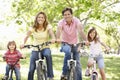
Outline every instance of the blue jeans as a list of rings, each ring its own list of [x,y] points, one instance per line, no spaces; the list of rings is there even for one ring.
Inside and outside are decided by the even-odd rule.
[[[15,77],[16,75],[16,80],[21,80],[20,69],[16,67],[14,67]],[[10,77],[9,74],[11,68],[10,65],[7,64],[6,68],[6,72],[5,75],[9,77]]]
[[[49,78],[53,78],[54,77],[53,73],[52,60],[51,52],[49,48],[46,48],[41,51],[42,55],[42,57],[45,57],[46,58],[47,70],[47,75]],[[39,58],[38,51],[32,51],[32,53],[30,59],[30,64],[28,76],[28,80],[34,80],[34,72],[36,68],[36,60],[40,59]]]
[[[62,68],[63,72],[61,73],[64,75],[67,75],[68,70],[67,61],[68,60],[70,60],[71,56],[71,49],[70,45],[66,44],[62,44],[61,51],[65,53],[64,60],[63,70]],[[73,59],[76,60],[76,80],[82,80],[82,74],[81,71],[82,73],[80,61],[80,56],[77,50],[77,48],[79,47],[75,46],[73,48]]]

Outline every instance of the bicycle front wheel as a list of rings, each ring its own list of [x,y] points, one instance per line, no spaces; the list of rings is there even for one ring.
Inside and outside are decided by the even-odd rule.
[[[76,74],[75,71],[75,67],[74,67],[70,68],[70,70],[68,72],[68,80],[76,80],[76,76],[75,78]]]
[[[46,71],[47,73],[45,65],[43,65],[43,62],[38,62],[36,67],[37,73],[37,79],[40,80],[47,80],[47,74]]]
[[[97,74],[95,73],[94,72],[91,76],[91,80],[98,80]]]

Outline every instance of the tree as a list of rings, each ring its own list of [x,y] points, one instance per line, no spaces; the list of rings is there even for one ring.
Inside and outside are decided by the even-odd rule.
[[[120,3],[120,0],[61,0],[29,0],[14,0],[12,4],[12,11],[16,14],[10,19],[16,19],[16,23],[20,25],[24,23],[26,24],[26,27],[20,27],[20,32],[25,32],[28,28],[28,27],[32,25],[35,15],[40,11],[44,11],[47,15],[50,23],[54,26],[54,31],[56,30],[56,26],[59,19],[60,20],[62,16],[61,12],[63,8],[67,6],[72,8],[74,12],[74,15],[78,17],[81,21],[83,24],[85,31],[87,31],[90,26],[94,26],[100,29],[100,31],[102,31],[106,33],[107,37],[105,41],[108,42],[110,42],[110,40],[111,37],[115,39],[116,44],[113,45],[115,46],[120,44],[120,37],[118,36],[119,34],[117,30],[119,29],[117,28],[113,29],[114,27],[109,25],[110,22],[115,22],[117,23],[113,25],[115,26],[115,25],[119,26],[120,24],[120,15],[118,11],[113,10],[115,5],[119,3]],[[115,31],[114,32],[113,34],[111,30],[111,29]],[[113,35],[109,38],[109,36],[112,34]],[[109,45],[111,44],[109,43],[108,43]]]

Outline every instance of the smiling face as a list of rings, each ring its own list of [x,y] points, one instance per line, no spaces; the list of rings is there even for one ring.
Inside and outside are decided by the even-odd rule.
[[[16,47],[14,43],[11,43],[9,46],[10,51],[11,50],[15,50],[15,46]]]
[[[92,28],[88,31],[88,37],[87,35],[88,41],[90,41],[90,42],[94,40],[97,41],[97,32],[95,28],[94,27]]]
[[[94,29],[89,35],[92,40],[94,39],[96,35],[96,31]]]
[[[71,22],[72,21],[72,17],[73,17],[71,13],[69,12],[71,11],[65,11],[63,15],[63,16],[66,21],[67,22]]]
[[[37,33],[37,29],[42,28],[44,28],[45,31],[48,24],[47,17],[45,13],[43,12],[39,12],[36,16],[33,27]]]
[[[9,41],[7,47],[10,51],[12,51],[16,50],[16,45],[15,41]]]
[[[43,14],[39,14],[37,18],[37,21],[39,25],[43,25],[45,21],[45,16]]]

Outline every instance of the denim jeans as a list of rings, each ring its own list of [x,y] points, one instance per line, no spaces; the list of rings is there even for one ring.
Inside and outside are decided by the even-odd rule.
[[[16,67],[14,67],[15,77],[16,75],[16,80],[21,80],[20,69]],[[5,75],[9,77],[11,76],[9,76],[10,68],[11,68],[10,65],[7,64],[6,68],[6,72]]]
[[[52,60],[51,52],[49,48],[46,48],[41,51],[42,54],[43,55],[41,56],[46,58],[47,70],[47,75],[49,78],[53,78],[54,77],[53,73]],[[39,56],[38,51],[32,51],[32,53],[30,59],[30,64],[28,76],[28,80],[34,80],[34,72],[36,68],[36,60],[40,59],[39,58]]]
[[[70,60],[71,56],[71,49],[70,45],[66,44],[62,44],[61,51],[65,53],[64,60],[63,70],[62,68],[63,72],[61,73],[64,75],[67,75],[68,70],[67,61],[68,60]],[[76,46],[74,46],[72,50],[73,50],[73,59],[76,60],[76,80],[82,80],[82,73],[80,61],[80,56],[77,50],[78,47]]]

